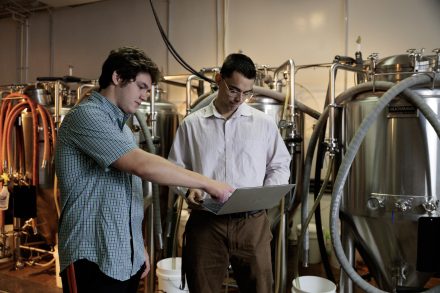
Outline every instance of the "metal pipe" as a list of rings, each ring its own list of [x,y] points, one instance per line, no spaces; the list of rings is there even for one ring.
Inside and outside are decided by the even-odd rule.
[[[276,69],[274,73],[274,81],[276,85],[278,81],[278,74],[283,68],[287,67],[288,71],[290,84],[289,85],[289,95],[287,98],[289,102],[290,117],[291,121],[289,121],[293,123],[292,131],[293,131],[295,127],[294,123],[295,101],[295,65],[293,60],[292,59],[288,59],[288,60]],[[283,113],[283,117],[284,115],[286,113]]]
[[[147,225],[145,225],[145,230],[146,228],[145,234],[148,241],[147,247],[150,259],[150,271],[146,280],[146,284],[144,288],[144,293],[153,293],[155,288],[155,253],[154,230],[154,218],[153,205],[152,201],[149,207],[148,207],[146,212],[147,214],[146,219],[147,217]]]
[[[157,85],[153,84],[151,89],[150,104],[150,108],[151,134],[153,138],[153,142],[156,135],[156,120],[157,113],[155,110],[155,102],[157,94],[159,89]]]
[[[335,118],[335,109],[337,106],[335,101],[336,97],[335,91],[336,73],[338,69],[343,69],[347,71],[362,73],[367,74],[364,70],[359,68],[338,63],[333,63],[330,68],[330,83],[329,87],[330,87],[329,122],[329,136],[328,147],[331,152],[335,152],[337,148],[337,140],[335,136],[335,124],[334,126]]]
[[[59,128],[61,123],[61,119],[60,114],[62,105],[62,101],[60,93],[60,89],[61,85],[60,81],[56,81],[54,85],[54,100],[55,98],[54,105],[54,121],[57,129]]]
[[[343,247],[345,253],[347,257],[347,259],[354,268],[355,265],[355,249],[353,235],[351,234],[349,225],[343,221],[341,221],[341,240]],[[354,285],[353,281],[349,278],[348,274],[343,270],[341,270],[341,274],[339,284],[340,288],[339,289],[341,293],[354,293]]]
[[[162,81],[176,81],[186,79],[191,75],[188,74],[182,74],[178,75],[169,75],[163,76]]]
[[[25,25],[24,32],[24,43],[25,48],[24,53],[24,83],[27,83],[28,81],[29,61],[29,37],[29,20],[27,17],[24,22],[24,27]]]
[[[37,252],[44,253],[48,253],[53,255],[54,253],[54,251],[51,251],[37,248],[29,246],[23,245],[18,246],[22,249],[24,249]]]
[[[81,84],[77,89],[77,99],[76,104],[80,103],[84,97],[84,96],[83,92],[84,88],[92,88],[96,87],[96,84]]]
[[[286,273],[286,265],[285,258],[286,254],[285,243],[285,229],[286,225],[285,204],[285,199],[283,198],[280,205],[280,214],[279,233],[277,241],[277,263],[275,267],[275,292],[280,293],[285,291],[286,283],[285,277]],[[286,116],[285,110],[288,104],[289,112],[289,125],[291,130],[287,137],[291,139],[294,138],[296,134],[295,111],[295,65],[292,59],[289,59],[276,69],[274,73],[274,81],[276,86],[278,79],[278,75],[281,70],[287,67],[288,73],[289,86],[283,109],[282,117]],[[293,149],[295,144],[294,141],[288,145]]]
[[[199,78],[195,75],[191,75],[187,78],[186,85],[186,115],[189,115],[191,112],[191,105],[192,101],[191,96],[191,81],[194,79]]]
[[[285,244],[286,217],[284,212],[285,208],[285,198],[283,197],[280,204],[280,216],[279,231],[277,241],[276,257],[275,274],[275,293],[284,293],[286,290],[286,242]]]

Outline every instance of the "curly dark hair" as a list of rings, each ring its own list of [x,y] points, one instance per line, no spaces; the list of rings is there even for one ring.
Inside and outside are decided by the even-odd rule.
[[[255,79],[256,75],[256,70],[255,65],[251,59],[247,56],[243,54],[237,53],[229,54],[224,61],[220,71],[221,76],[226,77],[231,77],[234,71],[236,71],[242,74],[249,79]]]
[[[115,70],[122,80],[122,84],[124,85],[130,81],[135,79],[139,73],[146,73],[150,74],[153,83],[158,83],[160,76],[160,72],[157,66],[141,49],[133,47],[122,47],[118,49],[112,50],[103,64],[101,74],[99,81],[100,90],[108,87],[112,81],[112,75]]]

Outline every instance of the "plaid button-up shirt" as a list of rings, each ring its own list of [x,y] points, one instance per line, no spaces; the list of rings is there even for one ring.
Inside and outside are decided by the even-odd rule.
[[[59,130],[57,142],[55,164],[61,195],[61,215],[59,223],[59,250],[61,271],[76,260],[85,259],[97,263],[102,272],[117,280],[127,280],[139,270],[145,261],[142,233],[143,206],[142,183],[139,177],[122,172],[111,167],[112,163],[125,154],[138,147],[131,131],[125,123],[129,117],[99,93],[94,92],[87,100],[74,107],[65,117]]]

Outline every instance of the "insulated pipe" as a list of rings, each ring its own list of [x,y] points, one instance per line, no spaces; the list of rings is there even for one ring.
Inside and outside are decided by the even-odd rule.
[[[163,249],[162,228],[160,212],[159,186],[155,183],[152,183],[153,201],[153,210],[154,216],[153,214],[154,224],[155,224],[154,229],[156,232],[156,237],[157,245],[159,249]],[[145,121],[145,117],[138,111],[136,111],[135,115],[140,125],[141,129],[146,141],[147,151],[155,155],[155,147],[152,138],[151,134]]]
[[[377,103],[375,107],[362,122],[351,141],[343,159],[337,176],[334,185],[331,204],[330,225],[331,236],[336,255],[342,267],[349,277],[362,289],[366,292],[379,293],[385,292],[371,285],[360,277],[347,259],[343,250],[337,225],[337,220],[339,216],[340,206],[342,198],[343,190],[349,171],[360,146],[370,127],[376,120],[379,115],[392,99],[403,92],[411,103],[417,106],[435,130],[438,136],[440,136],[440,123],[437,116],[421,97],[407,88],[421,84],[432,82],[432,79],[427,75],[415,75],[402,81],[388,90]],[[440,287],[438,286],[426,291],[427,292],[440,292]],[[440,81],[440,75],[434,75],[434,81]]]
[[[272,98],[281,102],[285,102],[286,98],[286,95],[277,91],[272,90],[267,88],[258,86],[253,86],[253,90],[256,94],[266,96]],[[298,108],[301,111],[307,114],[313,118],[318,119],[320,115],[320,113],[313,109],[296,100],[294,102],[294,107]]]
[[[253,90],[256,94],[266,96],[272,98],[281,102],[284,102],[286,98],[286,95],[282,93],[262,87],[258,86],[254,86]],[[298,101],[295,101],[295,106],[297,109],[315,119],[319,119],[321,113],[309,107]],[[217,95],[217,91],[203,98],[203,100],[197,103],[194,107],[190,109],[190,112],[193,112],[206,106],[214,99],[215,99]]]

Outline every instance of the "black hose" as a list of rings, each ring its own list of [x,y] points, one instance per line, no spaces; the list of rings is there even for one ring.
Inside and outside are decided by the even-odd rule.
[[[320,205],[319,203],[315,211],[315,220],[317,236],[318,243],[322,261],[327,278],[334,283],[336,283],[331,267],[328,254],[326,249],[323,231],[322,226],[322,221]],[[326,151],[326,147],[324,143],[325,137],[325,131],[327,123],[325,121],[323,128],[324,129],[321,133],[319,139],[317,154],[315,165],[315,174],[314,193],[314,197],[315,201],[317,200],[319,193],[321,181],[321,171],[323,167],[324,159]],[[326,108],[330,103],[330,84],[329,84],[326,95],[325,106]]]
[[[160,22],[152,2],[152,0],[149,0],[155,20],[160,33],[163,40],[168,50],[179,64],[188,71],[202,79],[210,83],[216,83],[215,81],[201,74],[190,66],[177,52],[170,42],[166,35]]]

